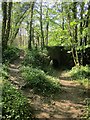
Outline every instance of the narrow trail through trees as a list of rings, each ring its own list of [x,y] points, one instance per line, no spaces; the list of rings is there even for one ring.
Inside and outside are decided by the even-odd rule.
[[[45,118],[54,119],[54,120],[58,118],[58,119],[63,118],[69,119],[75,118],[79,118],[84,114],[86,107],[86,103],[85,101],[86,95],[84,95],[85,88],[77,82],[76,82],[72,80],[62,71],[62,74],[61,71],[58,71],[58,73],[57,77],[59,77],[61,85],[61,90],[60,94],[56,94],[48,96],[42,96],[38,94],[35,94],[33,90],[29,88],[22,90],[20,88],[25,84],[25,82],[22,77],[20,72],[21,62],[23,61],[24,55],[23,51],[22,50],[20,57],[12,62],[9,67],[9,77],[11,82],[15,85],[18,90],[19,88],[21,92],[25,95],[30,103],[34,108],[35,116],[37,118]]]

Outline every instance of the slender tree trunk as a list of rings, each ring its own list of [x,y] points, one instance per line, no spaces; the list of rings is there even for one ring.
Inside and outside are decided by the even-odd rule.
[[[42,0],[41,0],[40,11],[40,22],[41,34],[41,48],[43,51],[44,43],[44,34],[43,29],[42,16]]]
[[[15,29],[14,33],[12,33],[11,40],[10,39],[11,43],[10,43],[12,46],[13,41],[16,37],[18,33],[19,29],[19,27]],[[26,16],[24,16],[16,26],[20,26],[25,17]]]
[[[88,11],[86,16],[85,17],[84,25],[86,26],[84,26],[88,31],[88,33],[86,31],[86,35],[84,37],[84,44],[85,46],[90,43],[90,34],[87,34],[90,32],[90,0],[88,3]],[[84,59],[84,65],[86,65],[86,60],[90,58],[87,58],[87,53],[85,48]]]
[[[76,62],[75,49],[74,45],[73,44],[73,35],[70,24],[71,21],[70,18],[71,20],[70,13],[68,13],[68,17],[67,15],[69,25],[68,26],[69,29],[68,29],[71,39],[71,44],[72,42],[71,50],[73,59],[75,66],[77,63]]]
[[[79,44],[76,42],[78,42],[77,37],[77,23],[74,28],[74,32],[73,30],[74,34],[73,36],[74,38],[75,44],[73,50],[74,48],[73,52],[74,50],[74,57],[76,62],[74,63],[77,65],[79,65],[78,53],[76,48],[77,46],[75,45]],[[73,17],[76,22],[77,18],[77,2],[73,2],[73,10],[72,8],[73,13]]]
[[[12,34],[10,34],[10,45],[12,45],[14,40],[15,40],[16,37],[18,33],[19,29],[19,27],[26,16],[25,14],[26,14],[30,7],[26,9],[19,19],[18,21],[17,19],[17,23],[16,21],[15,26],[19,26],[13,30]]]
[[[36,32],[36,38],[38,47],[40,45],[39,34],[40,33]]]
[[[7,2],[2,2],[2,7],[3,15],[2,28],[2,51],[5,51],[3,50],[7,48],[7,44],[6,39],[7,41],[6,36],[6,32],[7,18]]]
[[[88,3],[88,30],[89,32],[90,30],[90,0]],[[87,34],[88,40],[88,44],[90,44],[90,35],[88,31],[88,36]]]
[[[48,44],[48,36],[49,26],[49,22],[48,20],[46,27],[46,47]]]
[[[69,10],[67,15],[68,23],[68,30],[71,38],[71,42],[72,44],[71,49],[73,60],[75,65],[78,65],[79,64],[78,55],[76,48],[77,40],[77,26],[76,24],[73,31],[72,31],[70,23],[71,23],[71,18]],[[77,18],[77,13],[76,2],[73,2],[73,9],[71,9],[73,13],[73,19],[76,20]],[[70,11],[70,8],[69,9]]]
[[[3,15],[2,28],[2,51],[4,51],[7,47],[8,42],[9,38],[10,31],[11,27],[10,24],[11,26],[11,14],[12,6],[12,2],[2,2],[2,7]]]
[[[9,9],[8,7],[8,12],[7,25],[7,31],[6,29],[7,37],[7,41],[8,43],[10,33],[11,25],[11,14],[12,6],[12,2],[9,2],[9,7],[8,5]]]
[[[32,28],[32,38],[33,46],[35,46],[34,35],[34,28]]]
[[[90,2],[89,0],[88,7],[88,12],[86,16],[85,24],[85,28],[88,28],[90,21]],[[86,32],[86,36],[84,38],[84,43],[86,47],[87,44],[87,40],[88,36]]]
[[[64,31],[64,16],[62,19],[62,28]],[[63,2],[62,4],[62,14],[63,12]]]
[[[46,19],[47,20],[46,27],[46,47],[48,44],[48,37],[49,27],[48,14],[48,9],[47,7]]]
[[[88,20],[89,16],[86,16],[85,27],[86,28],[88,28]],[[87,43],[87,32],[86,35],[84,37],[84,44],[86,47]]]
[[[73,17],[76,22],[77,19],[77,5],[76,7],[77,3],[78,2],[74,2],[73,5],[73,10],[72,8],[73,13]],[[74,33],[75,31],[74,38],[75,42],[77,43],[77,23],[74,28],[75,29]]]
[[[84,45],[83,44],[82,32],[83,30],[83,22],[82,24],[84,10],[84,2],[81,2],[81,6],[80,4],[81,9],[80,18],[81,16],[80,29],[80,36],[81,34],[80,42],[80,46]],[[79,61],[80,65],[83,65],[83,59],[84,55],[83,57],[83,51],[84,53],[83,48],[80,52]]]
[[[34,2],[32,2],[31,7],[31,14],[30,27],[29,39],[28,44],[28,49],[31,50],[32,48],[31,41],[32,43],[32,30],[33,18],[33,12],[34,6]]]

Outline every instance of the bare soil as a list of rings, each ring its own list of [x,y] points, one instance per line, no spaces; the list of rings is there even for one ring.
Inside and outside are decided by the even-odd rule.
[[[34,93],[34,91],[33,90],[29,88],[22,90],[21,89],[21,88],[25,83],[25,82],[22,77],[20,71],[21,63],[23,60],[24,56],[24,52],[22,50],[20,57],[16,60],[15,60],[10,64],[9,69],[9,76],[11,83],[15,85],[17,89],[18,89],[22,91],[22,92],[27,98],[30,103],[34,109],[35,117],[38,118],[42,118],[44,119],[49,118],[51,120],[56,120],[57,118],[62,120],[63,118],[67,120],[67,119],[71,120],[73,118],[81,118],[81,116],[85,113],[86,107],[86,94],[84,94],[86,90],[83,86],[78,83],[80,82],[77,82],[71,79],[68,75],[66,71],[59,71],[57,72],[57,76],[60,80],[61,86],[62,91],[58,94],[51,95],[47,97],[48,96],[44,96]]]

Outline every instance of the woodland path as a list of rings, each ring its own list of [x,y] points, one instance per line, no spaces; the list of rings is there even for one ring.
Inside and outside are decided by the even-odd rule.
[[[33,107],[34,107],[35,111],[35,117],[38,118],[42,118],[44,119],[49,118],[49,120],[57,120],[57,117],[59,120],[63,120],[64,117],[64,120],[72,120],[72,118],[77,118],[77,119],[84,114],[86,108],[86,104],[85,100],[86,96],[85,94],[84,96],[85,88],[77,82],[70,79],[66,73],[67,72],[64,72],[58,71],[57,76],[60,80],[61,86],[62,86],[62,90],[61,90],[60,94],[55,94],[52,96],[51,94],[49,97],[45,96],[43,96],[36,94],[29,88],[22,90],[20,89],[25,83],[22,77],[19,69],[23,60],[24,56],[24,52],[22,51],[21,50],[20,57],[12,62],[9,67],[9,77],[11,81],[16,87],[18,89],[28,98],[28,100]]]

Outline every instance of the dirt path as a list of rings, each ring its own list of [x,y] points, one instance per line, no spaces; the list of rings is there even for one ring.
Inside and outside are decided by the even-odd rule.
[[[56,94],[52,96],[52,95],[48,97],[42,96],[34,93],[33,90],[29,89],[30,88],[22,90],[23,94],[28,98],[28,100],[32,106],[33,106],[35,110],[35,114],[36,118],[49,118],[51,120],[56,120],[57,118],[62,120],[62,118],[67,119],[78,118],[84,114],[86,105],[85,101],[86,95],[84,95],[85,89],[77,82],[71,80],[68,76],[68,75],[63,72],[62,71],[62,75],[60,71],[58,73],[58,77],[59,77],[62,88],[62,92],[61,90],[60,94]],[[22,80],[21,74],[19,69],[23,60],[24,53],[22,52],[21,51],[21,56],[11,64],[10,65],[9,69],[10,79],[11,80],[13,84],[15,84],[17,89],[20,89],[23,84],[25,84],[23,78]]]
[[[24,51],[21,50],[20,53],[20,57],[17,59],[13,61],[12,62],[9,66],[9,70],[8,68],[9,72],[9,79],[10,79],[12,84],[16,85],[17,90],[18,89],[22,87],[20,86],[23,86],[24,82],[25,83],[22,77],[21,76],[20,70],[21,64],[23,60],[24,56]]]

